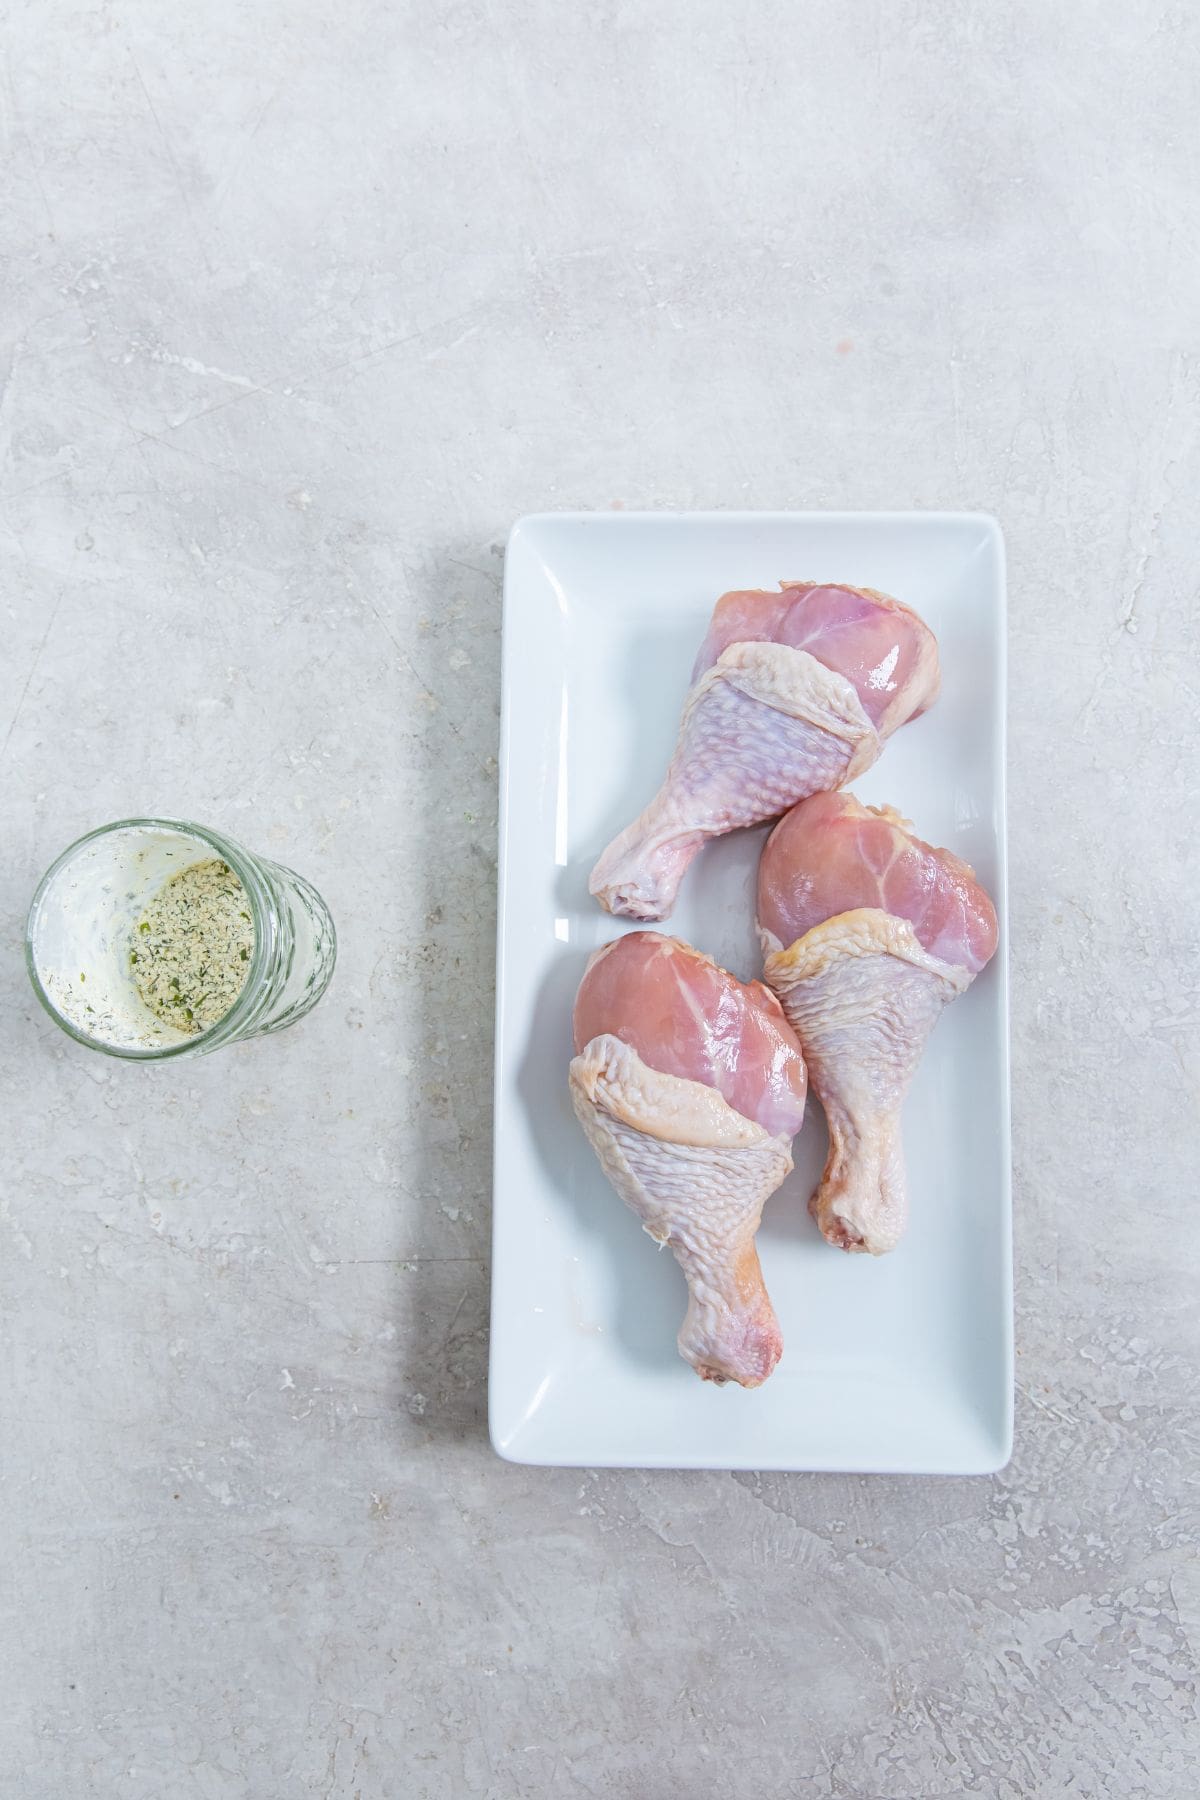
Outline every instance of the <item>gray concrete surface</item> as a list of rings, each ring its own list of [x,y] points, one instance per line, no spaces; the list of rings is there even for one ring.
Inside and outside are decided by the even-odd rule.
[[[1197,14],[1181,5],[762,4],[552,5],[548,0],[50,3],[10,14],[3,89],[0,777],[4,1574],[3,1791],[25,1800],[437,1800],[1017,1796],[1181,1800],[1196,1789],[1197,1515],[1197,543]],[[524,509],[610,507],[984,507],[1003,519],[1011,558],[1013,910],[1019,1383],[1016,1457],[996,1479],[955,1481],[522,1471],[497,1462],[484,1439],[499,581],[505,529]],[[209,819],[312,876],[343,923],[341,971],[320,1012],[287,1037],[153,1073],[115,1065],[70,1046],[36,1009],[20,963],[21,918],[40,869],[80,829],[143,808]]]

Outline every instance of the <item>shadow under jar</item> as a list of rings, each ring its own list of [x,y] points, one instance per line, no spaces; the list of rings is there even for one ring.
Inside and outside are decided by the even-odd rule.
[[[142,817],[100,827],[69,846],[46,873],[31,903],[26,932],[26,961],[36,994],[54,1021],[76,1041],[110,1055],[144,1062],[203,1053],[292,1025],[314,1007],[329,984],[336,957],[336,934],[328,908],[313,886],[292,871],[249,852],[219,832],[190,822]],[[229,1007],[209,1023],[186,1028],[148,1005],[139,982],[139,950],[147,914],[171,883],[200,866],[223,868],[240,885],[239,918],[246,920],[244,949],[245,975]]]

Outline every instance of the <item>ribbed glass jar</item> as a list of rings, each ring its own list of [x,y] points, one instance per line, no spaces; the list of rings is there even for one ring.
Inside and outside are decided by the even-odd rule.
[[[149,1061],[206,1053],[232,1043],[288,1027],[313,1008],[329,984],[336,957],[336,933],[329,911],[317,890],[293,871],[253,854],[215,830],[186,821],[144,818],[119,821],[91,832],[66,849],[43,878],[31,904],[26,931],[26,960],[36,994],[54,1021],[78,1042],[112,1056]],[[132,979],[130,951],[139,917],[158,890],[189,866],[214,859],[226,862],[245,892],[255,935],[245,982],[226,1014],[199,1032],[187,1033],[159,1018],[143,1001]]]

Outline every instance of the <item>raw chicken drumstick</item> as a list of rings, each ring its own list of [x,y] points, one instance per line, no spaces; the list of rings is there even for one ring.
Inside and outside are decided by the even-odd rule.
[[[792,1168],[790,1144],[803,1119],[807,1079],[799,1048],[775,997],[758,982],[744,984],[680,940],[650,932],[634,932],[596,951],[588,965],[575,1004],[570,1089],[576,1113],[612,1185],[658,1243],[670,1245],[688,1282],[690,1304],[678,1338],[679,1353],[707,1380],[757,1387],[771,1373],[781,1354],[782,1340],[753,1243],[764,1204]]]
[[[902,603],[872,590],[792,582],[779,590],[729,592],[719,601],[695,665],[675,753],[662,787],[641,815],[608,846],[591,873],[590,891],[608,911],[646,921],[668,916],[687,868],[706,839],[777,816],[810,794],[838,788],[872,765],[891,732],[926,709],[936,696],[939,680],[936,639],[920,618]]]
[[[800,1041],[829,1129],[829,1159],[809,1207],[827,1241],[843,1249],[879,1254],[893,1248],[904,1230],[907,1208],[900,1130],[900,1109],[929,1034],[945,1004],[964,991],[995,950],[998,930],[994,907],[969,866],[944,849],[931,848],[890,808],[867,808],[849,794],[821,794],[798,804],[776,827],[763,850],[758,877],[758,919],[765,957],[765,979],[779,996]]]

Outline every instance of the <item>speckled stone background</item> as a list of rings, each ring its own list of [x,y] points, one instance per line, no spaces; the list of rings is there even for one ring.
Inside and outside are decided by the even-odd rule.
[[[1197,968],[1198,45],[1194,8],[1114,0],[1076,7],[897,0],[565,6],[546,0],[214,0],[193,7],[49,0],[10,15],[0,109],[6,158],[0,369],[3,1120],[3,1788],[17,1800],[343,1800],[1044,1797],[1186,1800],[1197,1788]],[[506,527],[527,509],[612,506],[988,508],[1007,529],[1011,575],[1014,1026],[1019,1380],[1015,1460],[994,1480],[532,1472],[498,1462],[484,1438],[499,590]],[[321,1010],[285,1037],[156,1071],[116,1065],[67,1044],[34,1005],[20,961],[22,915],[43,865],[92,823],[147,808],[208,819],[311,876],[342,924],[341,970]]]

